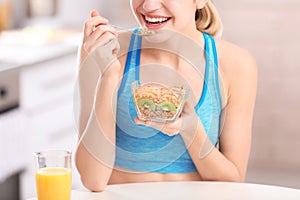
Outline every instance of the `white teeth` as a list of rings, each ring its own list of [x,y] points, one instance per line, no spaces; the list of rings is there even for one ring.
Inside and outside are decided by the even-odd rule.
[[[169,18],[151,18],[146,16],[146,18],[145,16],[146,21],[153,23],[160,23],[165,21]]]

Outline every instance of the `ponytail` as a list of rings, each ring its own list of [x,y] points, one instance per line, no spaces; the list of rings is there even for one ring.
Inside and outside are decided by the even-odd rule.
[[[213,4],[209,1],[208,1],[202,9],[200,9],[196,10],[195,20],[196,22],[196,26],[199,31],[204,32],[213,36],[216,36],[221,33],[222,29],[222,23],[218,13],[216,9]]]

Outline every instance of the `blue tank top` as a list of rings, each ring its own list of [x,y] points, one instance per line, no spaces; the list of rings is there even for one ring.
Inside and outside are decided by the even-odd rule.
[[[173,136],[169,136],[153,128],[135,124],[134,119],[137,115],[132,98],[131,93],[130,84],[134,81],[139,79],[141,37],[133,33],[132,36],[123,77],[119,90],[117,102],[116,131],[116,153],[115,166],[135,171],[142,172],[177,173],[188,173],[197,172],[196,168],[182,139],[180,134]],[[198,103],[194,108],[202,123],[212,143],[216,145],[219,137],[219,122],[221,110],[221,103],[218,79],[218,66],[216,49],[214,40],[212,36],[203,33],[205,41],[206,60],[205,75],[205,79],[202,92],[201,97]]]

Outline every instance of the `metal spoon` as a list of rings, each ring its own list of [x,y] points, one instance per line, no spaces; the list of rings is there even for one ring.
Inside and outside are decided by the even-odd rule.
[[[139,35],[140,36],[148,36],[156,34],[156,31],[148,29],[139,29],[135,34]],[[132,28],[126,28],[114,25],[109,25],[115,28],[115,30],[116,28],[118,32],[132,32],[135,30]]]

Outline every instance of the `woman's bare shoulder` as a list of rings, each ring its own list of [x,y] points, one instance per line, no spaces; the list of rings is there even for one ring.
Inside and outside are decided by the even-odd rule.
[[[255,91],[257,83],[257,65],[255,59],[250,52],[234,44],[220,39],[216,39],[216,46],[218,55],[219,69],[219,73],[224,89],[224,94],[223,94],[226,98],[223,99],[223,105],[226,105],[228,102],[228,98],[234,94],[242,94],[241,90]]]
[[[255,59],[251,53],[247,50],[236,45],[230,42],[224,40],[216,39],[216,45],[218,54],[219,64],[222,69],[222,70],[226,71],[235,72],[251,72],[251,71],[255,72],[257,69],[257,67]]]
[[[256,61],[252,54],[247,50],[236,45],[230,42],[224,40],[216,39],[216,46],[218,55],[219,67],[220,72],[225,80],[230,84],[233,80],[242,82],[251,79],[256,82],[257,74],[257,66]]]

